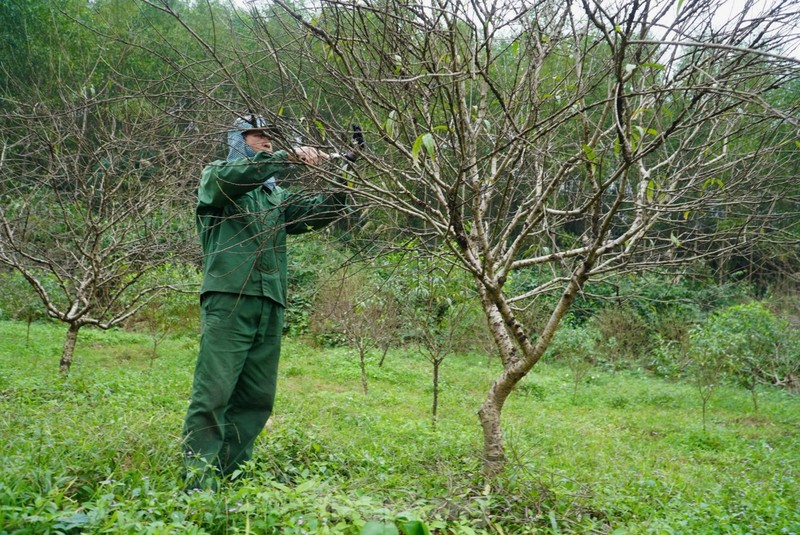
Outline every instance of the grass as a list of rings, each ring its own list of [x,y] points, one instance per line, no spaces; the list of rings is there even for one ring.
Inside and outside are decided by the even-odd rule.
[[[542,364],[519,386],[504,410],[505,441],[511,463],[488,493],[480,477],[481,434],[475,414],[499,366],[480,355],[453,356],[444,363],[439,422],[433,427],[430,416],[432,390],[427,362],[409,350],[391,352],[383,368],[370,362],[370,395],[361,394],[358,360],[343,349],[315,349],[297,340],[286,340],[275,415],[257,443],[255,458],[245,474],[217,492],[182,492],[179,437],[191,381],[196,345],[195,338],[172,338],[160,344],[160,357],[151,363],[148,337],[124,332],[82,331],[70,376],[62,379],[57,370],[64,329],[54,324],[35,324],[26,346],[24,324],[0,321],[0,533],[359,533],[368,521],[423,520],[432,531],[441,533],[800,534],[800,400],[780,390],[764,389],[758,414],[753,412],[748,391],[722,386],[712,401],[708,431],[703,433],[698,393],[688,384],[671,384],[639,373],[591,373],[573,401],[571,374],[565,367]]]

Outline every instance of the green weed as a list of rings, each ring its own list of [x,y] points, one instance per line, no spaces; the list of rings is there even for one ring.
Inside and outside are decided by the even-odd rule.
[[[79,339],[75,366],[65,378],[57,372],[63,327],[35,322],[27,340],[27,324],[0,321],[0,533],[293,533],[297,534],[422,533],[615,533],[646,534],[677,533],[800,533],[799,443],[800,401],[788,393],[762,387],[758,414],[753,414],[748,390],[722,386],[713,399],[707,431],[703,432],[696,389],[691,384],[666,382],[640,373],[593,371],[575,395],[572,372],[564,365],[541,364],[509,399],[504,412],[505,439],[510,462],[502,477],[486,488],[480,474],[481,436],[476,414],[498,364],[476,355],[454,355],[442,368],[440,411],[436,426],[431,425],[428,364],[412,351],[392,351],[380,369],[374,355],[367,361],[371,389],[366,397],[361,391],[359,365],[342,349],[316,349],[294,339],[286,339],[275,413],[256,445],[255,459],[217,492],[182,492],[179,433],[190,389],[196,345],[194,338],[167,337],[159,347],[160,358],[151,361],[148,336],[117,331],[88,331]]]

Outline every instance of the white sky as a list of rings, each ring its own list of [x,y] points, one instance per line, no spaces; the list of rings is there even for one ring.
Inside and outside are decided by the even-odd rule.
[[[747,5],[751,5],[749,12],[752,17],[756,17],[778,4],[782,0],[722,0],[713,15],[714,26],[721,29],[733,19],[741,14]],[[786,55],[800,61],[800,1],[789,1],[793,4],[794,15],[787,18],[780,30],[784,37],[791,36],[794,40],[794,45],[791,49],[786,51]],[[670,2],[667,16],[662,19],[662,23],[669,24],[674,20],[674,15],[670,15],[677,12],[678,3],[684,1],[689,2],[693,0],[655,0],[652,2],[660,7]],[[228,0],[234,5],[245,8],[254,6],[258,8],[265,8],[271,4],[271,0]],[[482,0],[487,6],[495,2],[506,8],[504,9],[514,8],[514,0]],[[310,7],[324,4],[325,0],[300,0],[297,4],[304,3]],[[603,4],[612,5],[624,5],[627,0],[605,0]],[[581,0],[572,0],[578,14],[582,12]],[[467,0],[461,0],[463,8],[467,9],[471,2]],[[433,0],[419,0],[420,4],[426,4]]]

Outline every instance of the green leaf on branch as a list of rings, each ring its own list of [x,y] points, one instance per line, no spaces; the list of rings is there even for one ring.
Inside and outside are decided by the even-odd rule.
[[[393,138],[395,133],[396,114],[396,110],[392,110],[387,118],[385,122],[385,130],[388,137]]]
[[[716,177],[712,177],[708,179],[703,183],[703,190],[706,190],[713,186],[715,186],[720,189],[724,189],[724,182],[720,179]]]
[[[595,151],[590,145],[586,144],[582,145],[582,149],[586,157],[590,162],[594,162],[596,160],[597,156]]]
[[[323,123],[319,120],[315,120],[314,122],[323,140],[324,139],[326,138],[326,129]]]
[[[419,163],[419,153],[422,147],[422,141],[423,135],[419,135],[413,143],[411,153],[413,165],[417,167]]]
[[[646,198],[648,202],[652,202],[655,198],[656,184],[653,180],[649,180],[647,185],[646,192]]]
[[[430,133],[426,133],[417,137],[412,147],[412,158],[415,168],[419,163],[419,155],[422,148],[424,147],[429,156],[433,159],[435,158],[435,147],[433,135]]]
[[[435,156],[435,145],[433,136],[431,133],[427,133],[422,136],[422,143],[432,160]]]

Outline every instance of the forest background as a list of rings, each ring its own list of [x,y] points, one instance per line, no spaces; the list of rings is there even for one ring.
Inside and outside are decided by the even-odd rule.
[[[797,284],[800,63],[796,58],[799,14],[792,2],[749,5],[721,22],[717,2],[409,4],[405,2],[296,4],[159,1],[12,0],[0,6],[0,273],[3,340],[0,379],[6,470],[0,485],[1,526],[8,531],[391,533],[396,532],[799,533],[796,392],[800,385]],[[252,472],[217,495],[179,493],[178,435],[198,332],[197,291],[202,260],[193,227],[194,192],[202,165],[225,155],[224,135],[234,116],[264,114],[281,129],[280,146],[303,143],[356,157],[307,171],[294,190],[346,189],[351,209],[324,233],[290,242],[290,293],[281,413],[270,424]]]

